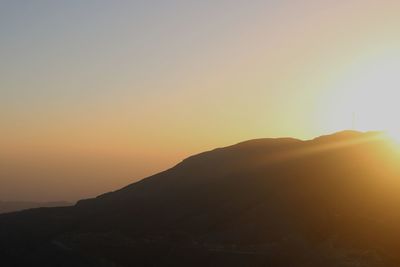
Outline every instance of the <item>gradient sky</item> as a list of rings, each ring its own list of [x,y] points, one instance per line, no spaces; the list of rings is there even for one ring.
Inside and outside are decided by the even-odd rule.
[[[76,0],[54,1],[34,1],[2,0],[0,6],[0,200],[76,200],[116,189],[148,175],[172,166],[191,154],[253,138],[287,136],[306,138],[352,127],[352,113],[359,112],[362,129],[375,128],[366,112],[375,102],[358,103],[366,96],[359,89],[370,82],[362,77],[373,75],[376,85],[388,80],[392,86],[383,99],[392,99],[399,87],[400,1],[376,1],[360,0],[332,1],[238,0],[86,1]],[[366,94],[379,98],[378,88],[371,88]],[[376,63],[386,69],[390,77],[382,76]]]

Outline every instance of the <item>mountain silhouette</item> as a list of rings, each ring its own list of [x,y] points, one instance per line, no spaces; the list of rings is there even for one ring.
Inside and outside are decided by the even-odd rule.
[[[46,207],[56,207],[67,206],[71,206],[74,204],[67,202],[63,201],[49,202],[41,202],[21,201],[0,201],[0,213],[5,213],[18,211],[35,208]]]
[[[277,267],[282,266],[400,266],[400,157],[396,148],[378,132],[363,133],[352,131],[345,131],[305,141],[291,138],[263,139],[252,140],[192,156],[170,169],[127,186],[119,190],[101,195],[93,199],[81,200],[74,207],[42,208],[0,215],[0,258],[4,266],[272,266]]]

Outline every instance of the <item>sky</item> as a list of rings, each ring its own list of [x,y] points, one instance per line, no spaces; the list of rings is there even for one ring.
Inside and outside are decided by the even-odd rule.
[[[52,1],[1,0],[0,8],[0,200],[26,200],[39,201],[62,200],[73,201],[111,191],[177,164],[186,157],[200,152],[254,138],[290,136],[303,139],[350,128],[362,130],[395,130],[396,115],[400,113],[397,103],[400,85],[400,32],[400,2],[389,0],[303,1],[289,0],[204,0],[82,1],[78,0]]]

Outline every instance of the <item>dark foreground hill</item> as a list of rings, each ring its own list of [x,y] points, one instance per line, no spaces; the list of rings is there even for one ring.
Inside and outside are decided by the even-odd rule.
[[[28,209],[44,207],[56,207],[67,206],[71,206],[74,204],[67,202],[62,201],[54,202],[40,202],[20,201],[0,201],[0,213],[14,212]]]
[[[92,199],[80,201],[75,207],[35,209],[17,213],[0,215],[0,266],[271,266],[275,267],[354,266],[400,266],[400,160],[395,147],[377,133],[342,132],[308,141],[287,138],[279,139],[258,139],[196,155],[185,160],[173,168],[116,191]]]

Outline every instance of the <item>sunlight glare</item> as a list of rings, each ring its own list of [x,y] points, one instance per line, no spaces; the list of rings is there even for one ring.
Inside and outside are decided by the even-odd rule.
[[[400,54],[396,57],[396,53],[374,56],[373,60],[364,61],[354,65],[345,72],[330,91],[323,102],[325,103],[325,115],[321,122],[323,126],[329,130],[351,129],[363,131],[384,131],[393,139],[400,143]]]

